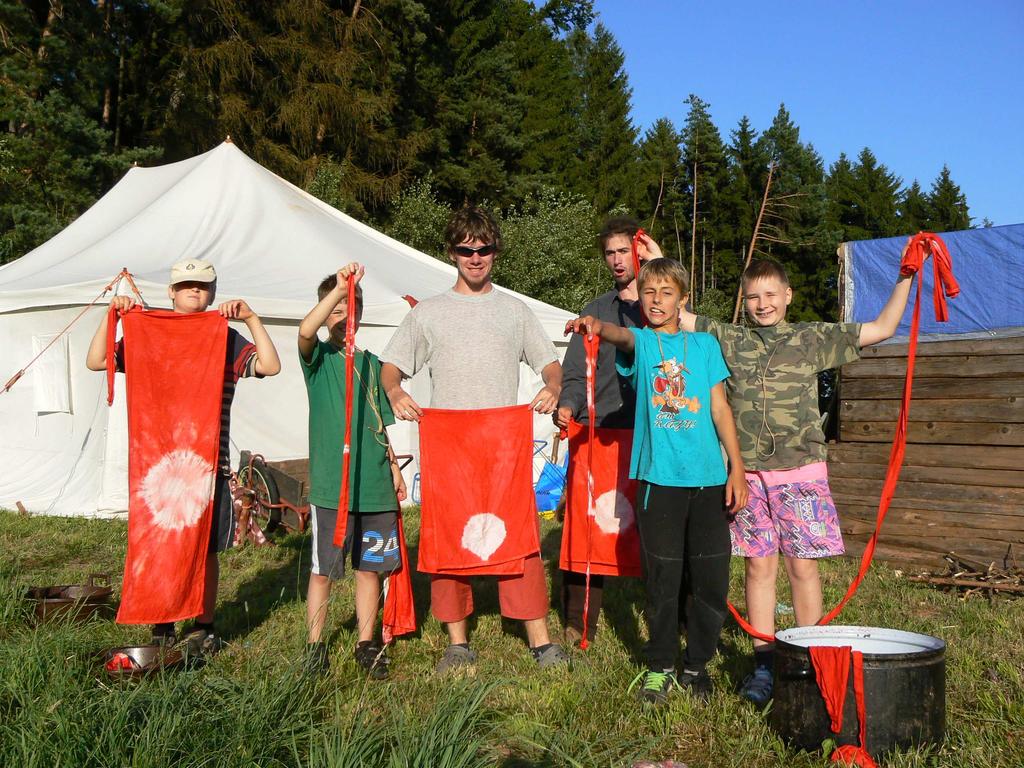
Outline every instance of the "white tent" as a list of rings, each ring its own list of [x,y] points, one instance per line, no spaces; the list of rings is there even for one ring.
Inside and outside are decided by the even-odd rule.
[[[424,300],[454,285],[455,267],[414,250],[341,213],[260,166],[227,141],[204,155],[156,168],[134,168],[94,206],[53,239],[0,270],[0,381],[5,381],[50,341],[126,266],[150,306],[168,308],[166,286],[171,263],[191,256],[210,260],[218,270],[217,302],[244,297],[262,317],[281,355],[284,370],[275,378],[240,383],[232,413],[233,464],[239,450],[249,449],[274,460],[307,456],[307,403],[295,349],[297,324],[314,303],[318,281],[353,259],[366,265],[364,313],[357,343],[379,353],[410,307],[403,295]],[[105,404],[105,376],[85,369],[85,352],[110,296],[90,308],[59,343],[53,345],[9,392],[0,395],[0,507],[13,508],[18,501],[35,513],[106,516],[127,510],[127,429],[122,381],[112,409]],[[536,314],[552,340],[560,345],[568,312],[520,295]],[[415,430],[405,424],[389,429],[397,451],[417,455]],[[526,402],[540,385],[524,365],[520,396]],[[417,375],[411,390],[421,405],[428,400],[426,379]],[[538,437],[550,436],[550,419],[538,417],[534,427]],[[131,293],[123,280],[116,292]],[[408,482],[417,466],[406,469]]]

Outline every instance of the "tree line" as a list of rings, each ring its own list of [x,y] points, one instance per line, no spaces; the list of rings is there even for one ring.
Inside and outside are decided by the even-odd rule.
[[[601,219],[610,214],[634,214],[670,255],[692,268],[697,307],[721,317],[731,313],[731,299],[760,213],[757,250],[785,263],[798,295],[791,312],[793,319],[833,319],[836,311],[836,247],[841,241],[971,227],[966,198],[944,166],[926,191],[916,179],[906,185],[867,148],[827,165],[782,104],[769,127],[756,128],[746,116],[723,137],[707,102],[693,94],[641,134],[630,118],[631,94],[622,47],[596,15],[590,0],[278,0],[96,0],[82,4],[49,0],[0,1],[0,263],[19,257],[64,228],[114,184],[132,164],[170,163],[209,150],[228,136],[256,161],[336,207],[436,256],[447,212],[468,202],[487,205],[500,214],[510,246],[495,270],[499,283],[574,311],[607,285],[592,237]]]

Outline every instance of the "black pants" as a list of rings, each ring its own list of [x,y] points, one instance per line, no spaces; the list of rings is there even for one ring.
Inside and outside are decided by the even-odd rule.
[[[692,602],[686,616],[687,647],[683,659],[683,669],[696,671],[701,670],[714,655],[726,613],[731,548],[728,522],[724,506],[724,485],[695,488],[662,486],[641,482],[638,489],[639,503],[637,519],[641,544],[641,555],[646,591],[646,614],[650,637],[645,653],[648,666],[653,669],[675,668],[678,653],[680,605],[683,590],[684,572],[688,578]]]
[[[582,633],[583,627],[583,614],[586,595],[586,574],[567,571],[562,571],[562,599],[563,621],[566,627],[570,627]],[[593,639],[596,635],[603,594],[604,576],[592,574],[590,580],[590,596],[587,615],[588,638]]]

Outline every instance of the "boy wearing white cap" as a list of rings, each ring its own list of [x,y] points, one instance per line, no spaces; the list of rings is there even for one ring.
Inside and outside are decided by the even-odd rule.
[[[230,547],[234,537],[234,515],[228,481],[230,470],[229,443],[230,409],[238,379],[253,376],[260,377],[276,375],[282,369],[277,352],[259,317],[244,300],[236,299],[221,303],[217,310],[226,320],[243,320],[252,336],[252,343],[231,327],[228,332],[221,414],[220,444],[218,449],[217,472],[209,552],[207,556],[203,611],[184,635],[192,652],[203,652],[216,649],[218,642],[213,629],[219,571],[217,553]],[[206,311],[215,298],[217,274],[210,262],[198,259],[184,259],[172,265],[168,293],[174,313],[190,314]],[[108,315],[105,311],[88,350],[86,364],[91,371],[106,370]],[[153,643],[174,645],[177,640],[173,623],[154,625]],[[125,296],[115,296],[109,305],[123,312],[135,306],[135,299]],[[117,370],[124,372],[123,339],[115,351]]]

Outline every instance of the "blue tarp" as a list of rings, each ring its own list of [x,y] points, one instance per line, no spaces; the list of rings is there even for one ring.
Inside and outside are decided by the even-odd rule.
[[[921,334],[955,334],[1008,335],[1024,329],[1024,224],[1018,224],[945,233],[939,233],[949,250],[953,264],[953,270],[961,289],[960,296],[948,302],[950,318],[948,323],[936,323],[932,307],[933,268],[929,261],[925,263],[921,318]],[[865,323],[874,319],[887,301],[897,276],[901,250],[906,240],[906,236],[846,243],[846,280],[844,320]],[[913,294],[896,334],[897,339],[909,336]]]

